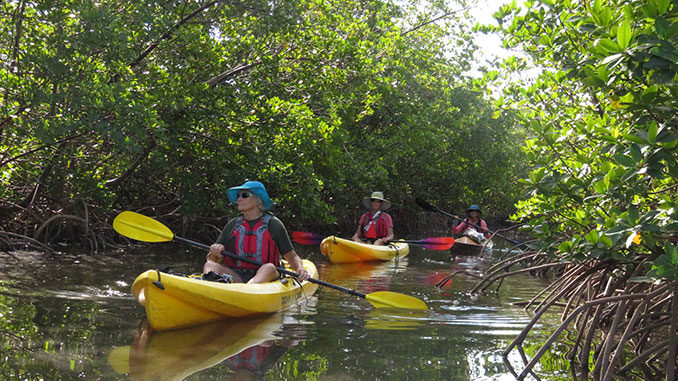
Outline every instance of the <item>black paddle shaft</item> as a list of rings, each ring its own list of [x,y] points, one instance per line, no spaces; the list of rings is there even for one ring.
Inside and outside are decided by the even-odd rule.
[[[422,199],[417,197],[416,200],[417,204],[424,209],[434,212],[437,212],[466,223],[478,229],[482,229],[481,227],[468,221],[465,221],[461,218],[439,209],[436,207],[428,203]],[[492,234],[497,236],[517,246],[522,245],[524,246],[524,244],[516,240],[505,237],[498,233],[487,230]]]
[[[366,294],[361,293],[357,291],[332,284],[313,278],[307,278],[310,282],[324,286],[362,298],[366,298]],[[174,240],[202,249],[209,250],[210,246],[194,241],[185,238],[174,236]],[[263,264],[257,261],[239,256],[224,250],[222,254],[226,255],[234,259],[240,260],[257,266],[262,266]],[[299,277],[299,274],[281,267],[275,267],[278,272],[295,277]]]

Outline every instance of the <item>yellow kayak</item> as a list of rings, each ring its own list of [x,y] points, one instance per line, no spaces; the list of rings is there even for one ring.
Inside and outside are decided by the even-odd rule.
[[[308,281],[301,282],[301,285],[292,278],[283,278],[272,282],[257,284],[236,283],[228,284],[169,274],[155,270],[148,270],[137,277],[132,287],[133,296],[145,307],[147,320],[153,330],[163,330],[196,325],[229,317],[236,318],[278,312],[301,302],[316,291],[318,285]],[[311,261],[303,260],[304,267],[312,278],[318,273],[315,266]]]
[[[331,262],[336,263],[361,262],[372,261],[386,261],[406,257],[409,253],[409,247],[407,243],[392,241],[389,245],[379,246],[361,243],[333,236],[329,236],[323,240],[320,246],[321,253],[328,257]]]

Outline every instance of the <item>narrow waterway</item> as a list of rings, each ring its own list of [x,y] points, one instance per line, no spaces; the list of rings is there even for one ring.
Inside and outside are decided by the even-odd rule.
[[[204,252],[170,244],[156,244],[103,255],[60,254],[55,256],[32,252],[0,253],[0,341],[2,348],[0,378],[29,380],[92,379],[114,380],[201,379],[339,379],[514,380],[500,354],[531,318],[521,308],[511,306],[512,302],[529,300],[543,286],[538,279],[526,277],[511,278],[504,282],[499,292],[473,297],[466,292],[478,281],[469,275],[459,274],[441,291],[434,288],[437,282],[452,271],[463,269],[481,275],[489,261],[471,257],[451,260],[447,252],[426,251],[412,247],[410,256],[397,262],[339,265],[328,263],[315,247],[298,247],[301,256],[315,261],[322,280],[366,293],[387,290],[414,296],[427,301],[430,311],[377,310],[363,299],[322,287],[301,306],[271,316],[237,321],[223,321],[187,329],[164,332],[151,332],[146,328],[144,310],[132,297],[130,287],[137,275],[150,268],[166,268],[185,273],[197,272],[204,259]],[[566,364],[556,349],[552,356],[546,356],[536,372],[542,380],[568,379]],[[531,336],[526,351],[543,341],[552,327],[543,325],[536,330],[543,334]],[[518,358],[510,358],[520,368]]]

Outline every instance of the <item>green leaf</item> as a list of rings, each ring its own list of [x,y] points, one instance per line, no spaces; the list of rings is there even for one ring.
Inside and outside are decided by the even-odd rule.
[[[565,242],[561,242],[558,246],[558,249],[562,252],[568,252],[570,251],[572,246],[571,242],[567,241],[563,241]]]
[[[643,138],[639,136],[632,134],[625,134],[623,137],[625,140],[636,143],[644,145],[645,144],[647,144],[647,141]]]
[[[636,163],[640,162],[642,159],[642,155],[640,149],[640,147],[636,144],[632,144],[630,148],[630,152],[631,156]]]
[[[663,43],[659,46],[656,46],[650,49],[650,53],[670,61],[673,63],[678,63],[678,55],[672,45],[668,43]]]
[[[674,265],[678,265],[678,248],[673,244],[669,242],[665,242],[664,248],[664,252],[669,262],[670,263]]]
[[[584,238],[589,242],[593,244],[596,244],[598,241],[598,233],[595,231],[591,231],[587,233]]]
[[[653,122],[650,123],[648,130],[648,134],[647,139],[650,144],[654,144],[656,141],[656,139],[658,131],[658,127],[657,123],[653,121]]]
[[[605,181],[595,181],[593,185],[595,191],[600,194],[604,194],[607,190],[608,189],[606,184]]]
[[[655,232],[659,231],[660,229],[660,227],[656,224],[646,224],[648,225],[643,225],[641,228],[642,231]]]
[[[604,244],[607,248],[611,248],[613,246],[613,242],[612,241],[608,236],[604,235],[603,235],[599,237],[599,242]]]
[[[654,19],[655,23],[655,30],[657,34],[658,35],[663,38],[665,38],[670,27],[670,25],[668,21],[662,17],[658,17]]]
[[[648,212],[640,218],[639,223],[642,224],[646,224],[654,220],[657,216],[661,214],[661,212],[657,210],[651,210]]]
[[[643,68],[647,70],[652,70],[669,68],[671,66],[671,62],[670,61],[663,58],[657,57],[653,57],[643,64]]]
[[[624,49],[628,47],[631,40],[633,34],[629,22],[625,19],[619,26],[617,30],[617,41],[620,47]]]
[[[671,0],[653,0],[651,1],[656,8],[658,13],[661,14],[665,13],[668,9]]]
[[[631,167],[635,165],[636,163],[631,157],[620,153],[618,153],[613,156],[615,160],[617,163],[626,167]]]
[[[652,3],[649,3],[645,4],[641,7],[642,11],[646,17],[650,18],[654,18],[658,15],[658,11],[657,7],[653,4]]]
[[[656,97],[658,90],[658,85],[648,86],[645,90],[644,89],[641,95],[641,100],[642,98],[643,102],[652,103]]]
[[[598,69],[598,76],[601,81],[606,82],[609,80],[610,71],[604,66],[600,66]]]
[[[597,41],[594,45],[598,52],[602,54],[607,55],[610,53],[620,53],[622,50],[618,43],[610,39],[606,38],[602,38]]]
[[[631,223],[634,224],[638,221],[639,217],[639,213],[637,208],[635,205],[631,205],[628,210],[628,218]]]

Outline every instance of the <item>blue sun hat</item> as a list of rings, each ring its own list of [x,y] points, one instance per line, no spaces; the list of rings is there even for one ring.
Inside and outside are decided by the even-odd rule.
[[[227,194],[228,198],[231,203],[236,204],[239,190],[248,190],[260,198],[263,203],[264,211],[270,209],[273,203],[268,194],[265,187],[261,182],[257,181],[248,181],[239,186],[232,187],[227,190]]]
[[[467,214],[472,211],[478,211],[480,215],[482,212],[478,205],[473,204],[473,205],[470,206],[467,211]]]

